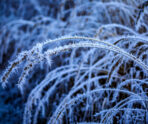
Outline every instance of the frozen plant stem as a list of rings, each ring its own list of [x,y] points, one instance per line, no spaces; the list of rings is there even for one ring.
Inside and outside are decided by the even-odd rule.
[[[74,44],[66,45],[64,46],[55,48],[51,50],[46,51],[46,54],[52,55],[62,51],[64,51],[74,48],[81,47],[85,47],[83,48],[87,47],[100,48],[101,48],[113,51],[121,54],[136,62],[140,65],[146,70],[148,71],[148,66],[142,62],[142,61],[131,54],[121,49],[119,49],[115,47],[116,48],[109,46],[107,46],[96,43],[76,43]]]

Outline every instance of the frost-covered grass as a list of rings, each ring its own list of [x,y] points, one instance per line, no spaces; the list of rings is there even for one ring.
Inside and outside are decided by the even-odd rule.
[[[17,4],[25,7],[18,9],[22,10],[22,13],[18,12],[14,13],[15,9],[11,2],[9,3],[13,10],[7,10],[3,8],[3,13],[8,12],[15,17],[8,17],[4,13],[2,17],[6,22],[0,22],[3,26],[0,29],[0,52],[1,84],[3,88],[7,90],[7,88],[13,90],[15,86],[18,87],[22,97],[22,103],[24,104],[23,121],[24,124],[34,124],[45,123],[49,124],[76,123],[131,123],[148,123],[148,20],[148,1],[138,0],[75,0],[63,0],[59,1],[49,0],[51,1],[30,0],[28,5],[24,0],[20,0]],[[26,15],[27,7],[32,7],[27,17]],[[6,3],[2,3],[3,7],[4,7]],[[20,95],[15,99],[20,99]]]

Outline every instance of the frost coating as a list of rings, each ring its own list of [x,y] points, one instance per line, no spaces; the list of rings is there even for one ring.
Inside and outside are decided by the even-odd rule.
[[[14,16],[8,17],[4,15],[0,23],[1,26],[0,31],[0,67],[3,72],[1,76],[1,85],[7,89],[14,89],[15,83],[18,86],[24,100],[21,100],[25,105],[23,120],[23,124],[54,123],[109,123],[148,123],[148,109],[147,105],[148,99],[147,90],[148,84],[148,40],[147,5],[147,1],[139,0],[74,0],[48,0],[50,1],[42,0],[31,0],[27,3],[23,0],[18,1],[19,8],[18,6],[10,1],[8,3],[11,9],[2,8],[2,11]],[[5,70],[4,68],[8,61],[11,61]],[[18,8],[17,12],[14,10]],[[16,93],[14,98],[17,97]]]

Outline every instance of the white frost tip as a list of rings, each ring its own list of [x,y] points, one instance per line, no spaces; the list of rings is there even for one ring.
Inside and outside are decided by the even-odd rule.
[[[45,57],[47,61],[47,63],[50,67],[52,63],[51,57],[47,54],[46,53]]]
[[[6,89],[5,88],[7,87],[7,83],[9,82],[2,82],[2,88]]]
[[[23,84],[19,83],[21,84],[16,84],[20,91],[23,96],[24,92]]]

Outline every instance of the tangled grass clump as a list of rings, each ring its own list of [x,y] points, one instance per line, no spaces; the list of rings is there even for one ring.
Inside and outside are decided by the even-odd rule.
[[[100,0],[99,2],[96,0],[82,0],[70,1],[64,0],[60,1],[56,0],[57,4],[52,9],[42,10],[46,8],[46,3],[39,1],[35,2],[31,0],[31,5],[35,5],[33,9],[36,13],[32,19],[29,15],[28,20],[25,18],[6,23],[0,30],[1,34],[0,39],[1,52],[0,57],[0,62],[2,66],[6,64],[6,60],[11,60],[7,68],[3,70],[1,77],[1,84],[4,88],[13,87],[16,83],[21,93],[24,103],[23,124],[34,124],[45,123],[49,124],[76,123],[128,123],[148,123],[148,28],[148,24],[147,20],[148,16],[147,5],[147,1],[135,0]],[[53,7],[54,0],[52,0],[48,4]],[[54,15],[53,11],[57,11]],[[16,12],[14,16],[18,16]],[[48,18],[47,13],[50,13]]]
[[[148,44],[144,41],[131,44],[130,47],[140,47],[135,50],[140,49],[136,56],[132,55],[135,51],[127,52],[123,49],[125,41],[130,43],[130,39],[134,40],[134,38],[120,39],[124,41],[122,41],[122,48],[108,42],[100,40],[94,38],[84,37],[74,36],[76,37],[65,37],[53,40],[49,40],[43,43],[39,43],[30,50],[21,53],[13,63],[7,69],[2,77],[3,86],[5,86],[10,76],[14,69],[16,69],[20,66],[25,65],[22,69],[22,74],[19,76],[18,85],[21,90],[22,94],[24,93],[24,88],[29,87],[28,81],[26,79],[35,66],[41,63],[46,62],[50,66],[55,63],[50,60],[54,54],[71,49],[80,47],[87,48],[100,48],[98,49],[92,49],[85,51],[88,54],[83,54],[79,56],[77,61],[70,62],[70,59],[67,60],[69,64],[58,67],[60,68],[55,69],[47,74],[44,80],[33,89],[28,97],[28,101],[25,108],[24,119],[24,123],[38,123],[38,117],[47,117],[44,115],[51,115],[50,119],[48,123],[62,123],[63,119],[71,122],[79,121],[81,117],[79,114],[76,120],[72,117],[73,114],[86,113],[83,115],[84,119],[79,122],[84,121],[89,118],[93,117],[92,121],[99,121],[102,123],[108,123],[111,118],[112,122],[116,117],[114,116],[118,114],[123,111],[129,111],[131,118],[135,111],[141,111],[141,114],[145,114],[147,120],[147,101],[148,103],[146,90],[144,86],[148,86],[147,78],[148,70],[147,61],[146,63],[140,59],[146,55],[145,50],[148,49]],[[55,44],[59,43],[59,46],[50,48],[50,44]],[[104,106],[107,106],[113,110],[104,111]],[[75,58],[76,51],[68,58]],[[101,56],[92,56],[99,54],[106,55],[99,58]],[[61,45],[67,43],[67,40],[71,44],[67,45]],[[51,110],[50,106],[54,107],[54,110]],[[115,109],[115,113],[108,114],[113,111]],[[102,97],[103,95],[105,98],[103,101]],[[135,107],[136,104],[141,107]],[[57,98],[53,98],[54,95]],[[90,115],[86,115],[90,112]],[[135,120],[137,121],[138,116]],[[95,106],[98,108],[93,108]],[[103,102],[98,103],[99,101]],[[102,111],[99,110],[102,108]],[[147,60],[147,56],[145,59]],[[87,110],[85,113],[85,109]]]

